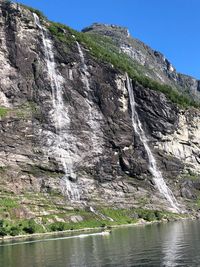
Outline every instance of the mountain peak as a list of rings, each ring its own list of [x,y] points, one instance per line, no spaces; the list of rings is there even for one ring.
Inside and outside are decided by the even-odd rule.
[[[93,23],[92,25],[83,29],[82,32],[88,32],[92,31],[95,32],[109,36],[117,35],[123,37],[129,37],[130,35],[129,31],[126,27],[120,26],[113,24],[94,23]]]

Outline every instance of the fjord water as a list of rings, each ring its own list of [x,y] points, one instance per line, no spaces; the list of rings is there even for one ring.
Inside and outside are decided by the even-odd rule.
[[[132,126],[133,124],[134,131],[138,136],[140,139],[144,147],[148,157],[149,165],[149,170],[151,173],[156,186],[159,191],[166,199],[168,201],[175,212],[180,212],[177,201],[173,194],[173,193],[166,184],[161,172],[160,171],[157,166],[156,160],[154,156],[148,143],[148,140],[144,131],[136,109],[136,105],[134,97],[132,85],[128,75],[126,77],[126,81],[129,94],[130,103],[132,114]]]
[[[52,148],[53,153],[59,158],[63,167],[65,174],[64,181],[65,179],[65,191],[68,196],[70,200],[79,200],[80,196],[79,191],[75,183],[70,182],[69,178],[76,179],[75,174],[73,170],[73,166],[72,157],[70,154],[68,146],[69,140],[69,134],[67,130],[70,124],[70,119],[68,115],[68,111],[66,106],[63,100],[63,79],[56,69],[55,59],[54,61],[53,45],[51,40],[48,36],[48,31],[41,25],[39,17],[33,12],[35,23],[39,29],[41,34],[45,58],[48,77],[50,81],[50,84],[52,92],[52,103],[53,117],[55,124],[57,135],[56,134],[55,144]]]
[[[187,267],[200,266],[200,255],[199,251],[200,243],[200,221],[183,221],[181,222],[174,222],[170,223],[144,226],[137,226],[114,229],[110,235],[89,235],[85,234],[80,237],[70,237],[66,237],[66,239],[49,240],[45,240],[33,243],[21,243],[16,244],[8,243],[1,244],[0,249],[0,266],[5,267],[69,267],[82,267],[86,266],[91,267],[102,266],[111,267],[118,266],[122,267],[129,266],[142,266],[155,267],[159,266],[172,267],[176,266]]]

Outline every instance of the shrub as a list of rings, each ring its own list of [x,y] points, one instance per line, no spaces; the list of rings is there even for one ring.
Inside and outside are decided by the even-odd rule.
[[[10,229],[9,233],[11,236],[15,236],[20,234],[21,230],[19,226],[12,226]]]
[[[155,215],[158,221],[159,219],[159,221],[162,220],[163,216],[163,214],[159,211],[155,211]]]
[[[32,219],[31,218],[28,222],[28,223],[23,229],[26,233],[31,234],[38,232],[37,229],[38,231],[38,226],[36,222]]]
[[[56,222],[50,225],[51,232],[52,231],[61,231],[65,230],[65,223],[63,222]]]
[[[138,209],[140,210],[137,210],[139,218],[141,218],[147,221],[152,221],[156,220],[156,216],[154,211],[148,210]]]
[[[149,212],[145,215],[144,219],[147,221],[152,222],[150,221],[155,221],[156,219],[155,213],[153,212]]]
[[[7,227],[5,221],[4,220],[0,220],[0,236],[2,237],[7,235],[8,233]]]

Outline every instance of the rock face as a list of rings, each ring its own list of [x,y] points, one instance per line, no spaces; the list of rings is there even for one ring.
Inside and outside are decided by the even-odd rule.
[[[0,2],[0,113],[0,147],[0,191],[18,194],[23,194],[27,192],[39,192],[65,194],[66,179],[79,190],[81,200],[74,204],[86,203],[90,205],[113,205],[117,207],[135,207],[143,205],[148,208],[168,208],[168,203],[155,187],[149,169],[147,156],[143,145],[132,127],[130,102],[127,88],[126,75],[113,68],[110,64],[99,62],[92,57],[89,51],[75,41],[68,46],[46,32],[53,46],[56,73],[62,80],[62,100],[64,104],[63,118],[64,122],[61,127],[62,137],[56,128],[53,106],[51,77],[48,72],[46,55],[42,39],[42,31],[35,23],[33,14],[27,9],[17,5],[4,2]],[[200,174],[200,146],[198,138],[200,131],[199,109],[180,110],[161,93],[150,90],[133,81],[132,82],[135,100],[137,104],[136,108],[153,153],[168,185],[174,193],[180,203],[184,203],[184,198],[192,198],[199,189],[196,183],[186,183],[192,176]],[[152,56],[157,59],[158,66],[166,66],[166,71],[162,70],[162,75],[168,80],[178,81],[178,75],[168,62],[162,58],[161,54],[154,52]],[[63,137],[60,149],[68,152],[65,160],[67,167],[71,168],[75,174],[75,178],[66,175],[63,160],[57,152],[57,141]],[[128,38],[128,30],[115,26],[106,26],[108,30],[107,35],[116,36],[116,32]],[[135,52],[143,58],[140,49]],[[145,58],[145,64],[149,64],[150,59]],[[48,27],[48,22],[43,21],[44,25]],[[102,27],[96,24],[95,29]],[[70,204],[68,197],[65,201]],[[88,30],[94,30],[94,26]],[[133,42],[140,42],[132,39]]]
[[[119,50],[125,53],[129,56],[135,61],[144,66],[143,73],[147,76],[154,79],[161,83],[171,85],[175,87],[180,91],[185,90],[183,91],[189,90],[190,94],[193,98],[200,98],[199,87],[199,81],[194,78],[193,77],[176,72],[175,68],[163,54],[159,52],[152,49],[148,46],[139,40],[131,37],[127,29],[120,26],[95,23],[88,27],[84,29],[83,28],[83,32],[88,32],[92,34],[98,34],[98,35],[111,37],[113,41]]]

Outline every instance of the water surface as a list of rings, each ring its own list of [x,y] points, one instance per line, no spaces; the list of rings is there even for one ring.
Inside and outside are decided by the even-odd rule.
[[[7,242],[0,245],[0,267],[69,267],[89,266],[87,267],[103,266],[107,267],[112,266],[149,266],[147,267],[166,266],[172,267],[175,266],[187,267],[200,266],[200,221],[184,221],[164,224],[129,227],[114,229],[110,235],[106,236],[95,234],[90,235],[84,234],[77,238],[77,233],[72,236],[63,236],[59,239],[58,237],[44,240],[32,240],[32,242]]]

